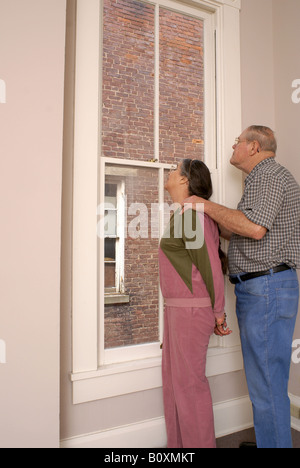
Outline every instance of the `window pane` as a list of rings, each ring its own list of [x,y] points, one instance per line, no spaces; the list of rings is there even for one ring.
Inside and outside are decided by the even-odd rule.
[[[114,239],[105,239],[105,261],[115,261],[116,259],[116,240]]]
[[[123,251],[118,247],[119,264],[124,264],[123,279],[124,293],[130,297],[129,304],[111,305],[105,305],[105,349],[110,348],[155,342],[159,341],[159,288],[158,265],[158,253],[159,233],[157,228],[158,222],[158,184],[159,178],[158,169],[150,168],[134,167],[106,164],[106,180],[113,174],[122,178],[127,199],[127,221],[124,227]],[[152,212],[153,223],[150,221]],[[121,238],[118,246],[122,245]],[[107,253],[109,253],[109,248],[107,244]]]
[[[153,112],[154,100],[154,6],[134,0],[104,0],[103,75],[103,92],[102,99],[103,105],[102,132],[102,154],[107,157],[148,160],[153,158],[154,146],[154,116]]]
[[[106,222],[105,227],[105,236],[117,236],[117,211],[113,210],[106,210],[105,213],[105,218]]]
[[[116,208],[117,206],[117,184],[112,184],[106,183],[105,186],[105,201],[110,204]]]
[[[115,282],[115,263],[106,263],[105,266],[105,288],[114,288],[116,287]]]
[[[116,239],[105,239],[105,250],[104,254],[105,270],[105,284],[106,292],[111,292],[111,288],[114,293],[117,286],[116,283]]]
[[[203,20],[162,8],[160,8],[160,161],[167,163],[177,162],[184,158],[196,158],[204,160],[204,70],[203,51],[204,43],[203,36],[204,24]]]

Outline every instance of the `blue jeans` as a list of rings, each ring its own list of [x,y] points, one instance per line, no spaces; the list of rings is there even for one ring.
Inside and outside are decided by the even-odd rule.
[[[288,395],[288,386],[291,358],[293,336],[298,309],[299,297],[299,286],[297,273],[294,269],[237,283],[235,291],[237,299],[237,315],[239,323],[246,376],[250,397],[253,407],[254,421],[257,444],[258,448],[292,448],[290,406],[290,401]]]

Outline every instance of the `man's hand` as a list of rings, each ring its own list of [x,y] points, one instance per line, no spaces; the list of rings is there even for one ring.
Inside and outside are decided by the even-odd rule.
[[[192,205],[194,210],[203,212],[203,205],[204,207],[204,212],[227,231],[240,235],[240,236],[250,238],[256,240],[260,240],[267,234],[267,229],[254,223],[248,219],[242,211],[234,210],[196,196],[192,196],[183,201],[183,205],[188,204]]]

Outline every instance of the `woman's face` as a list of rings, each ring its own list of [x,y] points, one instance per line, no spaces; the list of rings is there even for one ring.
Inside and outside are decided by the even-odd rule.
[[[182,163],[179,163],[176,168],[170,171],[169,176],[165,185],[165,188],[169,193],[175,189],[181,184],[184,177],[184,176],[181,175],[181,167]]]

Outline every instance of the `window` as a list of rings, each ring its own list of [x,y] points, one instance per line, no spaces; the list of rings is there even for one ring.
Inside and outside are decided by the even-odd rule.
[[[124,295],[125,291],[124,282],[124,257],[125,253],[124,242],[125,206],[125,182],[123,177],[117,177],[112,175],[108,175],[105,180],[105,224],[104,228],[105,232],[104,239],[104,262],[105,266],[104,271],[104,290],[106,303],[127,302],[128,298]]]
[[[160,296],[158,276],[158,256],[159,238],[163,229],[160,225],[159,210],[154,208],[160,202],[167,202],[164,192],[163,181],[159,176],[160,169],[170,168],[186,156],[205,160],[214,170],[216,166],[216,151],[214,142],[204,128],[215,128],[215,105],[214,16],[199,9],[183,7],[172,1],[164,1],[153,4],[143,0],[103,0],[103,38],[101,108],[101,157],[107,162],[100,170],[100,185],[105,178],[105,199],[108,203],[105,213],[107,231],[104,237],[104,249],[100,247],[100,266],[104,261],[104,273],[100,277],[100,335],[105,342],[100,344],[99,359],[102,365],[140,357],[141,345],[147,344],[148,356],[160,356],[161,352],[163,303]],[[109,183],[112,177],[122,177],[123,195],[115,184]],[[208,157],[208,148],[212,149],[212,157]]]
[[[241,192],[241,182],[225,163],[226,155],[240,129],[239,30],[239,0],[209,0],[205,1],[149,0],[78,0],[77,11],[74,170],[73,357],[74,403],[161,386],[161,349],[163,304],[159,289],[157,251],[165,220],[162,208],[171,204],[164,191],[164,181],[169,168],[186,156],[204,160],[212,172],[216,201],[230,205]],[[242,368],[238,339],[231,336],[226,343],[227,351],[220,356],[220,341],[213,341],[207,373],[221,373]],[[229,289],[227,307],[232,305],[232,293]]]

